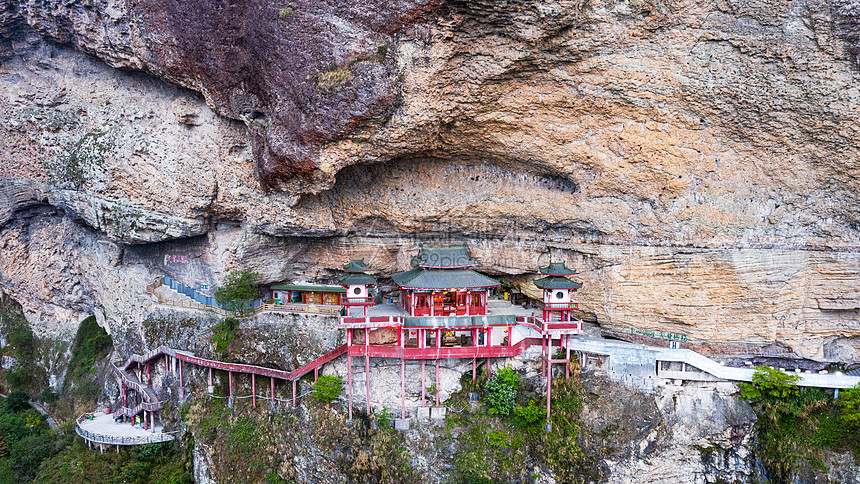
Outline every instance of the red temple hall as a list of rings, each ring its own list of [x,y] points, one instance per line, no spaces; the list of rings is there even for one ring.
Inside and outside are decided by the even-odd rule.
[[[367,375],[370,357],[401,359],[402,418],[405,418],[405,360],[421,360],[421,405],[426,404],[426,364],[428,360],[436,366],[434,374],[438,380],[440,358],[472,358],[474,379],[478,360],[486,360],[489,369],[489,359],[517,356],[534,343],[542,345],[544,365],[560,362],[551,358],[553,342],[559,344],[572,335],[581,333],[581,321],[573,319],[572,314],[578,307],[573,295],[582,285],[569,279],[575,272],[560,262],[539,269],[545,276],[534,283],[544,290],[543,300],[538,303],[543,313],[512,304],[508,300],[490,298],[492,291],[502,283],[472,269],[478,264],[465,247],[421,247],[412,261],[413,269],[392,274],[391,278],[400,291],[400,302],[375,305],[370,294],[377,281],[366,273],[372,269],[361,261],[351,261],[343,267],[340,283],[346,290],[344,301],[347,314],[341,317],[339,327],[346,330],[349,398],[352,402],[352,357],[364,357]],[[367,377],[367,411],[370,412],[371,386]],[[438,394],[431,397],[439,404]]]

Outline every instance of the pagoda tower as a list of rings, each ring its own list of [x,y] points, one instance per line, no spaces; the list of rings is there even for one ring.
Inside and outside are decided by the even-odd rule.
[[[544,322],[559,321],[572,321],[572,311],[578,310],[578,302],[574,298],[574,293],[582,287],[582,283],[570,280],[569,276],[576,274],[576,270],[567,268],[563,262],[550,262],[549,266],[538,268],[545,277],[534,280],[534,284],[539,288],[543,289],[543,299],[540,303],[543,307],[543,318]]]
[[[362,308],[363,316],[367,317],[368,308],[374,305],[373,288],[376,284],[376,279],[366,273],[372,269],[362,260],[351,259],[342,269],[344,273],[338,276],[339,284],[346,289],[346,293],[342,299],[342,303],[346,310],[345,316],[358,316],[359,308]]]

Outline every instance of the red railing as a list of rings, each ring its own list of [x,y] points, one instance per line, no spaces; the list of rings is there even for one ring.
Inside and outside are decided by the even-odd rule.
[[[538,300],[537,305],[541,308],[550,309],[572,309],[574,310],[578,308],[578,302],[576,301],[555,303],[545,303]]]
[[[368,306],[373,305],[374,301],[374,297],[344,297],[342,300],[343,305],[357,306],[362,306],[366,305]]]

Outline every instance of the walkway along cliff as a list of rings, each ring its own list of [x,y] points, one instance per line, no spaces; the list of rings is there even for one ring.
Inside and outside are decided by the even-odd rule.
[[[539,312],[490,298],[490,290],[500,283],[470,269],[475,263],[464,247],[448,248],[422,248],[414,260],[415,268],[392,276],[400,291],[400,303],[376,304],[372,295],[376,280],[365,273],[371,269],[362,261],[349,261],[338,281],[346,288],[339,328],[346,331],[346,343],[292,371],[201,358],[187,351],[161,346],[143,355],[132,355],[127,361],[111,364],[121,388],[121,405],[113,410],[113,418],[135,424],[142,415],[141,426],[157,434],[156,416],[165,406],[152,387],[152,376],[157,364],[178,376],[180,398],[185,394],[186,364],[193,371],[200,367],[208,372],[208,393],[214,393],[212,370],[227,371],[229,405],[233,406],[235,376],[250,376],[252,405],[256,407],[258,397],[276,401],[276,379],[292,383],[291,403],[297,405],[297,380],[313,370],[316,381],[321,367],[346,354],[349,419],[353,412],[353,358],[364,358],[367,414],[371,413],[372,383],[369,370],[371,358],[400,359],[401,407],[397,427],[408,426],[405,384],[407,378],[418,377],[406,374],[406,360],[421,361],[421,409],[427,404],[426,363],[434,365],[435,388],[439,388],[439,362],[443,359],[472,359],[472,379],[475,380],[479,360],[487,360],[486,369],[490,369],[490,360],[518,356],[531,346],[541,345],[542,378],[546,381],[546,422],[550,422],[552,364],[565,364],[565,374],[569,376],[572,352],[585,366],[598,365],[612,378],[647,392],[654,391],[660,379],[704,381],[752,381],[753,370],[749,368],[730,368],[691,350],[650,346],[582,337],[582,321],[571,318],[578,305],[573,293],[582,285],[569,279],[575,272],[559,262],[539,269],[545,276],[535,282],[544,290],[543,299],[536,302]],[[860,384],[860,376],[822,373],[802,373],[799,385],[838,389]],[[78,419],[78,433],[90,442],[123,445],[147,443],[147,439],[127,440],[86,429],[87,420]],[[268,395],[257,395],[257,377],[268,378]],[[438,391],[431,397],[435,407],[441,404]],[[555,357],[554,348],[564,352],[564,358]],[[260,311],[283,311],[271,305]],[[416,416],[429,414],[416,410]]]

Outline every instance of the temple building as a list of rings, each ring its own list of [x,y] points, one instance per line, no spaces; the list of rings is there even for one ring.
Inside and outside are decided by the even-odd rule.
[[[412,262],[416,267],[410,270],[396,273],[391,276],[401,291],[401,304],[410,316],[458,316],[485,315],[491,289],[501,286],[500,282],[472,270],[477,263],[467,252],[465,247],[441,248],[422,248]]]
[[[269,287],[270,295],[273,304],[279,305],[300,304],[311,305],[342,306],[342,298],[345,294],[346,290],[343,286],[337,285],[307,284],[274,284]]]
[[[365,375],[370,375],[370,357],[401,359],[401,419],[406,417],[406,360],[420,360],[421,408],[428,402],[426,362],[434,364],[435,388],[439,388],[439,360],[449,358],[472,359],[472,379],[477,375],[478,360],[485,361],[488,372],[491,358],[505,358],[519,355],[531,345],[541,345],[543,366],[548,370],[553,363],[567,363],[569,359],[553,358],[553,344],[563,345],[571,335],[580,334],[582,321],[572,319],[572,311],[578,308],[572,293],[582,285],[567,278],[575,273],[562,263],[553,263],[539,270],[546,276],[534,282],[545,291],[542,317],[528,309],[516,306],[505,300],[490,298],[492,291],[500,286],[500,282],[473,270],[478,262],[468,254],[466,247],[422,247],[412,261],[414,268],[390,276],[400,291],[400,301],[395,304],[375,304],[369,294],[377,281],[365,273],[371,269],[361,261],[351,261],[345,265],[339,280],[346,293],[343,297],[346,314],[340,318],[339,328],[346,331],[349,402],[353,393],[353,357],[364,357]],[[366,377],[367,412],[371,413],[371,382]],[[429,396],[437,407],[440,403],[437,393]],[[349,409],[351,419],[352,406],[350,402]]]

